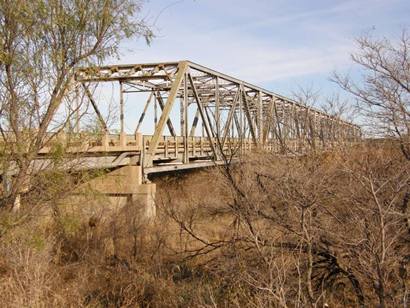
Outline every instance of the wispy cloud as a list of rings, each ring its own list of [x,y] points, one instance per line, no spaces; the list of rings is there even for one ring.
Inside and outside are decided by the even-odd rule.
[[[303,20],[314,18],[318,18],[322,16],[328,16],[334,14],[340,14],[348,12],[358,8],[358,3],[368,2],[370,1],[363,1],[351,0],[339,3],[335,2],[330,2],[334,5],[327,7],[322,7],[314,9],[301,10],[289,12],[284,12],[279,14],[275,14],[262,19],[258,18],[252,18],[246,19],[242,22],[234,25],[222,28],[216,27],[217,31],[228,31],[236,29],[247,29],[252,28],[271,27],[277,25],[281,25]]]
[[[274,40],[264,41],[233,31],[228,34],[216,33],[205,33],[185,34],[172,40],[172,44],[166,44],[170,41],[166,38],[159,38],[158,42],[154,42],[153,47],[149,49],[134,50],[124,57],[125,62],[144,62],[178,60],[188,59],[226,72],[241,78],[257,83],[262,83],[290,77],[326,72],[346,63],[349,57],[350,45],[342,45],[317,48],[300,46],[291,48],[281,45],[276,45]]]
[[[228,73],[255,83],[269,84],[274,81],[282,81],[301,76],[312,79],[319,74],[323,76],[337,68],[342,68],[348,65],[350,52],[354,49],[353,37],[359,32],[365,30],[374,25],[386,28],[396,26],[395,21],[406,19],[404,7],[410,9],[410,4],[405,0],[368,0],[328,1],[324,0],[308,1],[280,1],[263,0],[251,2],[243,0],[217,0],[186,1],[159,0],[150,2],[148,8],[152,12],[162,12],[156,26],[160,29],[159,35],[150,48],[143,46],[139,43],[131,42],[126,45],[122,62],[148,62],[188,59]]]

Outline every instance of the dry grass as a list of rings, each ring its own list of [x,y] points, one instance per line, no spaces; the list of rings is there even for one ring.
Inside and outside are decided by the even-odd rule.
[[[138,218],[138,207],[129,205],[109,210],[105,198],[93,198],[88,202],[72,199],[70,206],[60,206],[59,217],[43,214],[21,220],[24,211],[18,217],[1,212],[0,272],[1,306],[14,307],[229,307],[321,306],[326,303],[332,306],[360,306],[360,293],[352,282],[359,282],[365,306],[380,304],[380,281],[384,286],[384,302],[385,306],[406,305],[408,288],[408,249],[409,234],[405,223],[408,212],[401,212],[408,188],[409,163],[395,149],[379,144],[295,159],[279,158],[260,154],[229,170],[211,169],[155,179],[157,186],[158,217],[150,225]],[[374,199],[367,189],[365,177],[380,189],[376,196],[384,211],[385,225],[381,230]],[[380,231],[384,232],[385,250],[380,251]],[[376,267],[381,268],[382,276],[377,275]],[[383,263],[377,260],[383,254]],[[390,201],[393,205],[385,208]]]

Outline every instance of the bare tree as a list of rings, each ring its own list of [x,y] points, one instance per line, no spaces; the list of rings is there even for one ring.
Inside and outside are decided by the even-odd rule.
[[[357,109],[360,113],[367,121],[369,133],[373,134],[393,137],[399,140],[401,150],[407,159],[410,159],[410,38],[408,32],[404,30],[399,40],[393,41],[386,38],[381,39],[377,39],[369,35],[366,35],[357,39],[358,50],[352,56],[353,63],[357,64],[363,74],[362,80],[356,82],[352,78],[338,74],[334,74],[333,80],[341,86],[345,90],[354,96],[357,101]]]
[[[320,131],[317,131],[315,126],[313,117],[309,114],[308,108],[304,114],[299,115],[298,120],[298,132],[303,131],[303,134],[298,137],[306,140],[311,150],[315,151],[318,146],[317,142],[324,142],[323,137],[320,133]],[[292,93],[292,95],[296,101],[300,104],[305,106],[309,108],[314,108],[317,104],[319,100],[320,96],[320,92],[311,86],[307,88],[298,87],[298,89]]]
[[[261,307],[267,303],[273,306],[304,306],[316,307],[324,305],[367,306],[406,306],[408,299],[408,214],[403,207],[409,181],[408,162],[398,150],[382,144],[363,144],[297,158],[279,158],[265,153],[246,158],[240,166],[236,165],[216,171],[220,176],[213,175],[212,179],[223,193],[216,191],[208,196],[186,183],[182,183],[178,190],[183,196],[182,201],[174,201],[176,191],[163,191],[163,210],[180,228],[181,245],[174,249],[186,259],[205,263],[218,277],[222,277],[251,296],[244,300],[250,305]],[[215,232],[220,229],[224,231],[215,236]]]
[[[310,150],[314,151],[323,148],[331,143],[332,145],[339,144],[343,144],[346,138],[342,137],[343,131],[339,125],[343,120],[353,122],[354,118],[351,107],[348,101],[341,98],[339,94],[334,94],[328,97],[322,97],[319,90],[315,90],[312,86],[306,88],[300,87],[292,93],[294,100],[300,104],[309,108],[317,108],[322,110],[335,120],[325,124],[325,126],[315,124],[315,117],[307,112],[309,111],[296,115],[297,121],[295,122],[295,126],[298,138],[307,141]]]
[[[15,1],[1,0],[0,5],[0,127],[2,141],[3,173],[10,167],[10,161],[15,164],[16,173],[11,182],[11,187],[4,204],[12,204],[29,180],[29,176],[32,171],[31,165],[39,150],[49,143],[53,135],[62,130],[76,108],[73,102],[75,95],[72,83],[75,70],[79,65],[95,65],[108,57],[117,55],[119,42],[125,38],[143,36],[149,41],[153,34],[144,21],[136,15],[140,11],[142,0],[123,0],[119,1],[87,0],[74,1],[64,0],[46,0]],[[67,113],[62,112],[62,104],[68,104]]]

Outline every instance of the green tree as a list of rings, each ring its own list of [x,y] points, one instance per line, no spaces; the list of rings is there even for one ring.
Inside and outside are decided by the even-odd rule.
[[[3,205],[10,205],[14,203],[34,171],[32,162],[40,149],[50,141],[50,131],[56,133],[64,127],[68,117],[57,117],[62,104],[75,99],[75,94],[72,83],[76,67],[97,65],[109,57],[118,55],[119,44],[124,38],[143,37],[149,42],[153,35],[148,25],[140,16],[142,0],[0,0],[0,130],[2,141],[1,151],[3,164],[1,169],[4,171],[11,168],[15,170],[9,193],[3,199]]]

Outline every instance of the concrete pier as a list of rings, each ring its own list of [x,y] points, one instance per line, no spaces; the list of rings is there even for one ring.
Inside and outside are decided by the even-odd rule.
[[[146,218],[151,218],[156,215],[155,198],[156,188],[156,184],[152,183],[142,183],[142,171],[141,166],[131,165],[133,166],[123,166],[113,171],[93,179],[83,185],[78,189],[78,193],[86,193],[92,191],[106,195],[110,198],[118,199],[126,197],[127,203],[140,207],[142,216]]]

